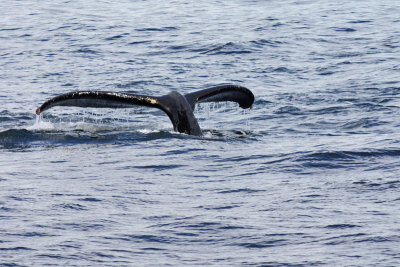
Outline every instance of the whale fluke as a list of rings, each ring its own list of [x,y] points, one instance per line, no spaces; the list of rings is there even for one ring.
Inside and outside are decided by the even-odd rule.
[[[196,102],[197,103],[211,102],[215,102],[230,101],[238,103],[241,108],[246,109],[251,107],[254,101],[254,96],[252,92],[247,88],[235,85],[223,85],[206,89],[187,94],[185,96],[194,111]]]
[[[244,87],[233,85],[223,85],[187,94],[184,96],[175,91],[163,96],[158,97],[123,93],[102,91],[83,91],[71,92],[60,95],[49,100],[42,104],[36,111],[37,115],[55,106],[69,106],[84,107],[107,108],[130,108],[138,105],[157,108],[163,110],[168,116],[173,124],[174,130],[183,133],[199,136],[203,134],[193,113],[196,103],[211,102],[232,101],[238,103],[241,108],[251,108],[254,101],[254,95],[250,90]]]
[[[36,110],[36,114],[38,115],[42,112],[55,106],[69,106],[84,107],[107,108],[130,108],[137,105],[146,106],[153,106],[157,107],[158,102],[157,97],[153,97],[147,96],[130,94],[114,92],[100,91],[78,91],[76,92],[71,92],[60,95],[49,100],[44,103]]]

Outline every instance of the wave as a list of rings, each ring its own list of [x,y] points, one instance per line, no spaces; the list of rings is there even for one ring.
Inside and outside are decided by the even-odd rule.
[[[348,27],[333,27],[332,29],[337,32],[355,32],[356,30],[356,29]]]
[[[273,155],[257,160],[259,167],[253,170],[257,174],[262,174],[266,172],[281,172],[297,174],[308,174],[316,172],[324,172],[328,170],[336,170],[341,169],[349,171],[356,169],[368,170],[379,169],[384,169],[389,171],[396,170],[400,165],[396,163],[397,159],[400,155],[400,149],[396,148],[390,148],[386,149],[369,149],[354,151],[347,150],[327,151],[316,151],[284,153]],[[396,187],[400,184],[396,178],[386,187]],[[361,180],[355,183],[362,185],[365,183],[369,186],[370,182]],[[377,182],[371,182],[373,184]]]
[[[178,27],[174,27],[170,26],[168,27],[155,27],[141,28],[135,29],[135,31],[142,32],[159,32],[174,31],[179,29]]]
[[[307,159],[326,160],[349,159],[360,158],[382,157],[389,156],[400,156],[400,149],[370,149],[372,150],[360,151],[338,151],[316,152],[305,155],[307,156],[303,157]]]
[[[55,147],[58,146],[64,146],[84,144],[117,144],[141,142],[166,138],[174,138],[178,136],[173,133],[166,131],[139,130],[135,131],[123,131],[119,130],[109,131],[88,132],[78,128],[74,130],[46,130],[36,131],[24,129],[11,129],[0,132],[0,149],[2,148],[10,150],[22,150],[34,148],[39,148],[47,146]]]
[[[0,149],[18,150],[48,146],[65,146],[83,144],[119,144],[140,142],[144,142],[161,139],[198,139],[208,141],[218,141],[235,140],[250,141],[259,136],[250,131],[240,130],[217,130],[203,129],[203,137],[191,136],[175,132],[169,126],[165,129],[156,129],[150,125],[133,125],[129,124],[124,127],[121,123],[113,125],[112,123],[106,124],[100,124],[93,121],[84,122],[80,121],[76,122],[69,122],[55,123],[43,120],[30,126],[23,128],[13,128],[0,131]]]
[[[217,45],[216,46],[212,48],[208,48],[207,50],[201,52],[200,54],[224,55],[237,54],[248,54],[254,52],[252,48],[246,44],[230,42],[226,42],[228,43]]]

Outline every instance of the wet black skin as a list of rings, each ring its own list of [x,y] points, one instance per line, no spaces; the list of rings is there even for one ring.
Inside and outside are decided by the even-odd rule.
[[[238,103],[241,108],[251,108],[254,101],[254,95],[250,90],[244,87],[233,85],[223,85],[183,95],[175,91],[163,96],[157,97],[151,96],[130,94],[114,92],[96,91],[83,91],[71,92],[60,95],[49,100],[44,103],[36,110],[37,116],[42,112],[55,106],[69,106],[86,107],[109,108],[130,108],[136,105],[154,107],[163,110],[169,117],[173,125],[175,131],[191,135],[202,136],[201,130],[193,112],[195,108],[196,103],[230,101]]]

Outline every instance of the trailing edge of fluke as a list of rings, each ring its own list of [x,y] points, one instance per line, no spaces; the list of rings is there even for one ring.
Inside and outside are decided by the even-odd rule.
[[[69,106],[84,107],[107,108],[130,108],[138,105],[158,108],[164,111],[169,117],[173,125],[175,131],[192,135],[202,136],[201,130],[193,112],[197,103],[230,101],[238,103],[242,109],[251,108],[254,101],[254,95],[250,90],[244,87],[235,85],[223,85],[206,89],[183,95],[175,91],[173,91],[166,95],[158,97],[114,92],[100,91],[83,91],[71,92],[60,95],[49,100],[44,103],[36,110],[37,116],[42,112],[55,106]]]

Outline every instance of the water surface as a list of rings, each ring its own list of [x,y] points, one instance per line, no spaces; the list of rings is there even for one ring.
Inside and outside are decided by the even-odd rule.
[[[399,222],[400,154],[399,132],[400,102],[399,55],[400,51],[400,5],[394,1],[210,1],[203,3],[192,1],[126,1],[115,3],[107,1],[20,1],[0,4],[3,14],[0,19],[0,78],[0,265],[9,266],[136,266],[181,265],[230,266],[399,266]],[[45,101],[62,93],[78,90],[108,90],[161,96],[173,90],[185,93],[227,83],[245,86],[254,92],[256,98],[253,110],[243,112],[234,104],[202,105],[195,111],[205,136],[194,137],[174,132],[167,116],[160,111],[144,108],[123,110],[68,108],[51,108],[38,123],[33,111]]]

